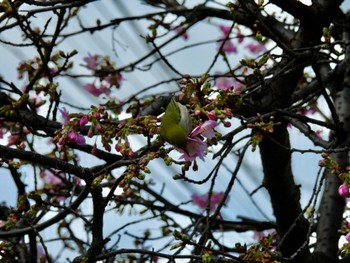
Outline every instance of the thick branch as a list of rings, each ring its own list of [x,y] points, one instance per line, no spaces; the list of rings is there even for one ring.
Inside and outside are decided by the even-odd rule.
[[[0,146],[0,157],[8,159],[15,159],[15,158],[26,161],[43,166],[61,170],[63,172],[73,174],[86,181],[87,182],[91,182],[92,176],[89,169],[85,168],[75,165],[73,165],[62,160],[49,157],[36,153],[28,151],[23,150],[15,149],[1,145]]]

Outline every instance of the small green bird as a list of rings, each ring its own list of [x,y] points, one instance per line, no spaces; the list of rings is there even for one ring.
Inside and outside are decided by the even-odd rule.
[[[160,134],[163,139],[171,144],[186,151],[187,139],[192,130],[192,121],[187,108],[185,106],[178,102],[173,98],[167,107],[165,113],[162,118],[160,128]]]

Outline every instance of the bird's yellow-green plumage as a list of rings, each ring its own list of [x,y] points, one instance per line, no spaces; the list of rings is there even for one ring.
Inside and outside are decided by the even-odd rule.
[[[164,115],[163,115],[160,127],[160,134],[163,139],[173,145],[178,147],[182,149],[186,149],[187,139],[192,129],[192,123],[191,118],[188,111],[186,107],[178,102],[173,98],[167,107]]]

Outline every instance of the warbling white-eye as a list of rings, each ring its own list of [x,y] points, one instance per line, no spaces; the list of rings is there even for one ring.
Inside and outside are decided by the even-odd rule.
[[[192,121],[187,108],[185,106],[178,102],[173,98],[167,107],[165,113],[162,118],[160,128],[160,134],[163,139],[171,144],[186,151],[187,139],[192,130]]]

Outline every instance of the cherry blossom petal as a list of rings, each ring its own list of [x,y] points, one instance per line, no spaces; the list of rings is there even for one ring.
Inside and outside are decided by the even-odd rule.
[[[88,56],[83,59],[86,63],[86,67],[91,70],[95,70],[99,67],[98,66],[99,55],[94,55],[92,56],[89,52]]]
[[[199,195],[195,194],[191,196],[192,198],[193,203],[202,209],[206,209],[208,204],[208,194]],[[210,197],[210,211],[214,211],[217,207],[222,201],[224,197],[224,192],[220,192],[218,193],[213,193]],[[225,201],[226,204],[228,200],[228,197]]]
[[[264,52],[267,50],[264,44],[260,43],[251,43],[245,46],[250,52],[255,54],[259,53]]]
[[[219,125],[218,124],[216,121],[212,120],[208,120],[203,123],[199,125],[192,131],[191,136],[199,135],[199,134],[206,138],[211,139],[214,137],[215,137],[215,133],[214,128]]]
[[[69,123],[69,119],[68,116],[69,112],[67,111],[65,107],[64,107],[61,109],[58,110],[60,111],[63,123],[65,125]]]
[[[195,138],[189,137],[188,138],[187,145],[186,147],[187,151],[181,150],[183,149],[177,149],[183,154],[179,157],[186,160],[187,161],[192,161],[196,159],[198,157],[204,161],[205,151],[206,151],[208,147],[206,143],[202,141],[199,137],[193,137]]]

